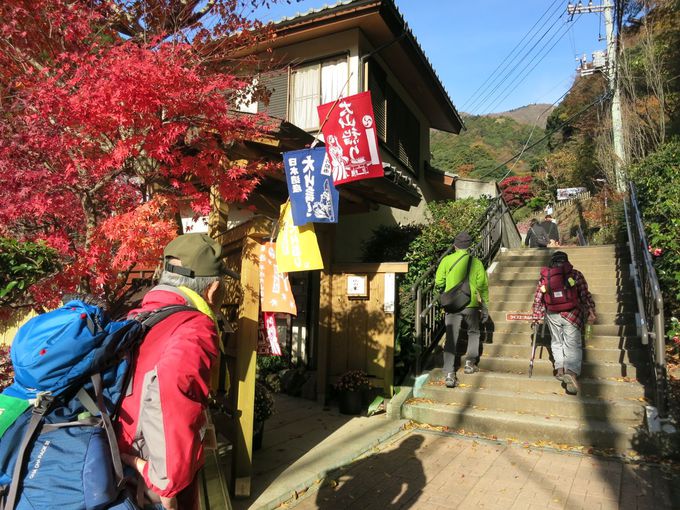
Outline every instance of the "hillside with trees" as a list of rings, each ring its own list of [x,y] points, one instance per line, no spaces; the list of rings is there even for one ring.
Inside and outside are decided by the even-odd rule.
[[[541,144],[511,164],[499,166],[521,151],[529,139],[531,143],[538,140],[545,134],[541,127],[522,124],[508,117],[469,116],[464,118],[466,130],[457,135],[434,130],[431,133],[432,164],[435,168],[457,174],[462,177],[468,177],[488,180],[501,178],[506,175],[520,175],[528,173],[546,153],[547,144]]]

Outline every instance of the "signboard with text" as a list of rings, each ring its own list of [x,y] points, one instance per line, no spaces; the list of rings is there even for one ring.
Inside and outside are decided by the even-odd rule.
[[[382,177],[384,173],[379,153],[378,142],[370,93],[366,91],[352,96],[340,99],[336,102],[328,103],[318,106],[318,113],[327,152],[332,170],[333,180],[336,185],[362,179]]]
[[[331,166],[324,147],[311,149],[305,149],[284,153],[283,159],[292,211],[294,225],[301,226],[310,222],[325,223],[338,223],[338,210],[339,194],[334,185],[331,173]]]

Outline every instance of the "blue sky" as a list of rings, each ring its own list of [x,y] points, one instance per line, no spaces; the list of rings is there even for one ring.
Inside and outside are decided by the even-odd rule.
[[[459,110],[483,113],[504,111],[532,103],[552,103],[562,96],[571,85],[576,74],[576,56],[586,53],[589,59],[592,51],[606,47],[604,42],[598,42],[599,33],[604,34],[598,14],[585,14],[566,24],[567,14],[557,20],[566,10],[567,0],[394,0]],[[270,10],[260,11],[258,18],[264,21],[276,20],[315,8],[335,4],[335,0],[303,0],[276,5]],[[535,37],[519,44],[525,49],[512,54],[509,64],[505,58],[530,30],[547,10],[546,15],[531,32]],[[524,61],[520,59],[549,26],[554,26]],[[491,76],[485,88],[475,95],[476,90]],[[491,74],[500,64],[502,70],[495,75]]]

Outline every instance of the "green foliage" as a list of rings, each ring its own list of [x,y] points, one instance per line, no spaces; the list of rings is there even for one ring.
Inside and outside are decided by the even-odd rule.
[[[264,379],[270,374],[279,372],[290,367],[290,366],[287,360],[287,356],[272,356],[258,355],[256,359],[257,372],[259,377]]]
[[[651,251],[657,253],[654,262],[664,296],[665,305],[670,315],[677,315],[680,310],[680,217],[678,213],[680,209],[680,139],[676,139],[661,147],[654,153],[632,169],[632,177],[637,186],[640,205]]]
[[[403,262],[410,244],[420,233],[423,227],[416,225],[408,225],[386,226],[382,225],[373,231],[371,236],[362,246],[363,251],[362,256],[363,262]]]
[[[272,393],[261,383],[257,382],[255,388],[254,411],[254,422],[262,422],[269,418],[274,413],[274,399]]]
[[[531,210],[536,211],[543,210],[547,202],[546,198],[542,196],[535,196],[526,202],[525,206]]]
[[[409,269],[406,279],[411,284],[422,274],[435,264],[444,251],[450,247],[456,234],[463,230],[467,230],[473,238],[477,235],[480,225],[476,224],[476,221],[489,205],[489,200],[484,198],[479,199],[467,198],[462,200],[435,202],[428,204],[431,217],[431,222],[423,228],[421,233],[411,244],[405,258],[409,265]]]
[[[490,201],[484,198],[478,199],[467,198],[455,201],[435,202],[429,204],[431,221],[423,227],[421,232],[411,243],[405,258],[409,265],[409,270],[399,285],[399,306],[396,329],[395,364],[395,380],[400,380],[406,373],[416,356],[416,351],[413,339],[415,306],[411,294],[411,287],[420,276],[437,263],[444,251],[451,247],[455,236],[462,230],[467,230],[475,240],[482,225],[477,224],[478,219],[488,207]],[[434,274],[429,278],[434,279]]]
[[[33,284],[56,271],[58,267],[57,262],[58,257],[57,252],[42,243],[22,242],[13,239],[0,237],[0,306],[8,306],[18,304],[24,299],[26,290]]]
[[[545,144],[541,144],[524,157],[509,174],[506,164],[492,172],[499,164],[521,151],[530,135],[536,140],[543,136],[543,129],[537,128],[532,131],[532,127],[506,117],[492,117],[478,116],[465,118],[467,129],[458,135],[436,131],[432,131],[431,138],[432,164],[435,168],[459,174],[461,177],[482,178],[486,180],[497,180],[506,175],[513,175],[515,171],[520,173],[529,171],[536,158],[541,158],[545,152]]]

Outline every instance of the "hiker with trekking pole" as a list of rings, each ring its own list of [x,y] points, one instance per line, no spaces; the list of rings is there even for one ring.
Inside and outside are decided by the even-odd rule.
[[[576,395],[579,388],[577,380],[581,372],[582,354],[581,329],[585,323],[592,324],[596,321],[595,305],[584,275],[570,264],[566,252],[557,251],[552,254],[549,267],[542,267],[534,298],[532,326],[534,330],[534,343],[536,340],[538,324],[543,318],[549,327],[551,338],[551,349],[554,360],[555,377],[563,383],[567,394]],[[532,348],[532,355],[535,344]]]

